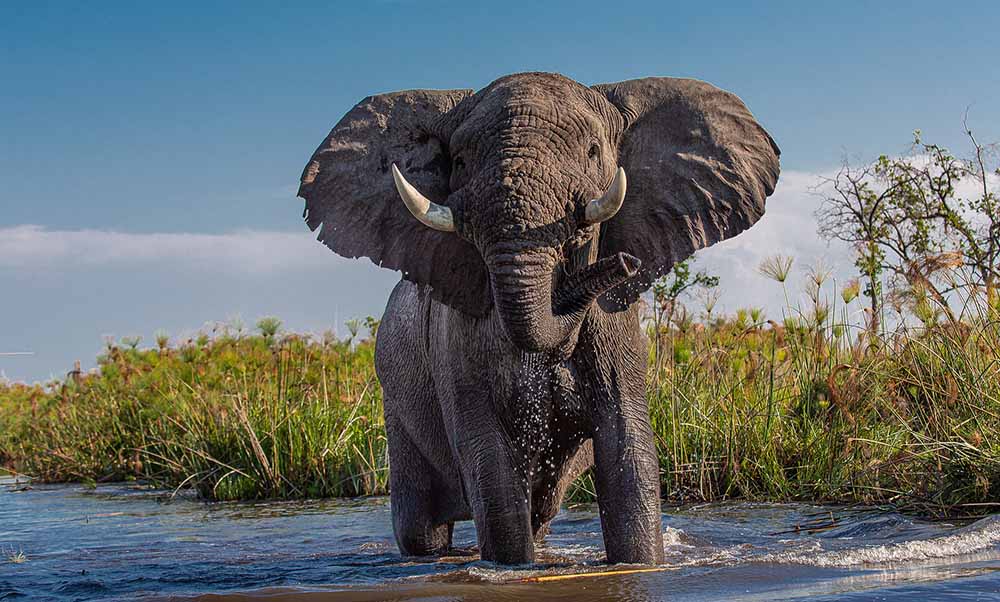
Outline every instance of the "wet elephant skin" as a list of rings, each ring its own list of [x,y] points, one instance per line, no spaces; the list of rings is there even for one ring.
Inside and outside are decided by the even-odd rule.
[[[655,77],[587,87],[558,74],[526,73],[502,77],[481,90],[412,90],[366,97],[341,119],[316,151],[303,172],[299,195],[306,200],[305,221],[333,251],[347,257],[364,257],[403,274],[387,304],[376,342],[376,367],[383,389],[390,462],[393,527],[402,554],[433,555],[449,550],[454,521],[474,519],[482,558],[511,565],[533,562],[535,540],[543,535],[572,479],[593,465],[607,558],[610,562],[655,563],[662,559],[659,507],[659,468],[645,394],[647,342],[640,327],[639,298],[654,280],[697,250],[742,232],[761,217],[779,174],[778,147],[736,96],[697,80]],[[447,228],[431,228],[402,201],[391,173],[394,164],[410,186],[448,217]],[[610,196],[620,166],[627,175],[627,191],[620,207],[596,221],[587,204]]]

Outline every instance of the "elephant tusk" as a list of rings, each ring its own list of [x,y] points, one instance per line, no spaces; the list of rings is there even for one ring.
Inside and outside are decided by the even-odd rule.
[[[455,227],[452,213],[449,207],[437,204],[426,198],[403,177],[396,165],[392,164],[391,169],[396,188],[398,193],[413,216],[422,223],[433,229],[448,232],[455,232]]]
[[[599,198],[589,201],[585,208],[585,219],[588,224],[596,224],[607,220],[614,216],[622,206],[626,193],[627,181],[624,169],[618,166],[614,179],[605,193]]]

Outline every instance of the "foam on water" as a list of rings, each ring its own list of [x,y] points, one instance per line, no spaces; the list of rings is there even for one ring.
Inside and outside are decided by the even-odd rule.
[[[820,567],[850,567],[854,566],[912,562],[953,557],[974,553],[1000,545],[1000,517],[988,517],[950,534],[927,539],[918,539],[889,544],[832,551],[800,550],[768,554],[752,559],[756,562],[799,564]]]
[[[0,599],[13,595],[66,602],[82,598],[131,599],[154,593],[175,600],[195,600],[197,592],[256,591],[263,587],[338,588],[340,597],[329,598],[325,589],[315,600],[382,600],[386,589],[402,588],[399,599],[533,599],[560,600],[636,599],[702,602],[709,600],[797,600],[817,594],[830,594],[835,601],[846,591],[885,592],[902,584],[935,593],[980,592],[1000,593],[1000,516],[963,526],[922,520],[882,509],[839,508],[796,504],[717,504],[665,509],[662,520],[665,561],[661,572],[630,575],[627,566],[607,566],[597,505],[585,505],[564,509],[553,522],[550,534],[536,550],[536,565],[506,568],[478,559],[474,523],[456,524],[454,556],[423,559],[400,557],[391,530],[389,499],[204,504],[197,500],[132,486],[102,486],[96,491],[75,486],[16,486],[7,479],[0,488],[0,549],[24,550],[30,562],[16,564],[0,560]],[[530,578],[571,574],[589,577],[529,583]],[[935,599],[908,593],[888,597],[893,600]],[[968,575],[992,572],[971,586]]]
[[[665,550],[669,552],[675,549],[680,549],[687,550],[692,548],[693,546],[688,543],[684,532],[680,529],[668,526],[663,529],[663,542]]]

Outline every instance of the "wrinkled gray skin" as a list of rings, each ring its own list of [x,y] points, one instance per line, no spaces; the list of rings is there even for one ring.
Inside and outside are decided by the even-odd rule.
[[[330,248],[347,257],[363,256],[404,274],[388,301],[376,342],[376,366],[383,388],[391,467],[390,484],[394,529],[401,552],[410,555],[435,555],[449,550],[454,521],[475,519],[481,558],[507,564],[532,563],[535,543],[556,513],[568,484],[593,464],[608,561],[651,564],[662,560],[658,463],[644,394],[647,342],[640,328],[637,299],[651,281],[696,250],[741,232],[760,218],[779,175],[778,148],[737,97],[694,79],[648,78],[589,88],[557,74],[527,73],[503,77],[479,92],[415,90],[367,97],[338,123],[305,168],[299,195],[306,199],[306,222]],[[457,232],[435,231],[415,220],[398,197],[389,171],[394,162],[408,181],[432,201],[451,208]],[[601,225],[584,224],[584,204],[606,190],[620,164],[629,178],[622,210]]]

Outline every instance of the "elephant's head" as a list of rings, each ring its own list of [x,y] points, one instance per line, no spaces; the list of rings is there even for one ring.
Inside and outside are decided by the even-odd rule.
[[[556,74],[528,73],[503,77],[479,92],[414,90],[366,97],[336,125],[305,168],[298,195],[306,199],[306,222],[333,251],[348,257],[366,256],[379,265],[401,271],[406,279],[432,287],[434,298],[472,316],[485,316],[495,306],[510,340],[529,352],[551,350],[571,339],[595,297],[604,311],[618,311],[633,303],[651,282],[696,250],[739,233],[758,220],[779,176],[778,148],[737,97],[705,83],[690,79],[651,78],[587,87]]]

